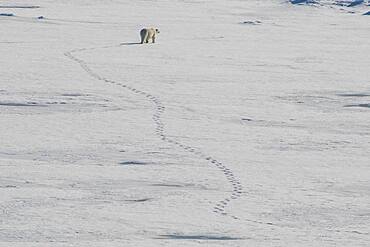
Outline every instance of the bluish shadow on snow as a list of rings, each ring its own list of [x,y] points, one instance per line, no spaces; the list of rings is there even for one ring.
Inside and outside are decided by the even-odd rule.
[[[335,5],[346,7],[354,7],[358,5],[360,5],[364,3],[364,0],[340,0],[335,2]]]
[[[189,235],[171,234],[168,234],[164,235],[159,235],[160,238],[179,240],[216,240],[220,241],[235,240],[241,240],[242,238],[231,237],[225,236],[204,235]]]
[[[341,94],[337,94],[337,96],[346,97],[370,97],[370,94],[362,93],[343,93]]]
[[[290,0],[290,3],[295,4],[317,4],[318,2],[314,0]]]
[[[71,97],[77,97],[86,96],[90,96],[88,94],[76,93],[65,93],[63,94],[62,95],[62,96]]]
[[[167,187],[184,187],[186,186],[175,184],[152,184],[152,186]]]
[[[140,161],[136,161],[132,160],[133,161],[124,161],[119,163],[119,164],[124,165],[144,165],[148,164],[148,163]]]
[[[152,200],[151,198],[145,198],[141,199],[136,199],[126,200],[124,201],[131,202],[144,202]]]
[[[370,103],[365,103],[361,104],[356,104],[346,105],[343,107],[359,107],[366,108],[370,108]]]
[[[370,16],[370,11],[367,12],[362,15],[366,15]]]
[[[1,5],[0,8],[15,9],[31,9],[40,8],[40,6],[30,6],[12,5],[6,6],[8,5]]]
[[[249,118],[243,118],[240,120],[245,121],[253,121],[253,119]]]
[[[262,22],[257,20],[255,21],[248,21],[240,22],[240,24],[247,25],[258,25],[262,24]]]
[[[12,13],[0,13],[0,17],[1,16],[11,17],[15,15]]]
[[[355,7],[363,4],[366,2],[363,0],[336,0],[338,1],[333,1],[326,4],[328,4],[335,5],[345,7]],[[304,4],[308,5],[317,4],[321,4],[319,3],[325,4],[325,1],[315,0],[290,0],[288,1],[292,4],[295,4],[304,5]]]
[[[36,103],[36,102],[19,103],[17,102],[0,102],[0,106],[5,106],[22,107],[27,107],[31,106],[36,107],[45,107],[46,105]]]
[[[348,7],[352,7],[363,4],[364,2],[364,0],[354,0],[356,1],[351,1],[348,6]]]

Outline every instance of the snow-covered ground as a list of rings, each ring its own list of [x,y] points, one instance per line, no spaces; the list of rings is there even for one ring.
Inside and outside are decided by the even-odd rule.
[[[295,4],[279,0],[217,0],[213,1],[169,0],[150,1],[114,0],[34,0],[24,1],[2,0],[0,4],[0,129],[0,246],[250,246],[370,246],[370,73],[370,16],[362,15],[370,10],[367,1],[348,7],[348,1],[319,1]],[[156,44],[139,45],[139,29],[153,25],[161,30]]]

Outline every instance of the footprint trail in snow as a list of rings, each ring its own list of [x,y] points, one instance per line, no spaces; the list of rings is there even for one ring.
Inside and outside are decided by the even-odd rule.
[[[155,108],[152,118],[155,124],[155,132],[158,137],[165,142],[169,143],[178,147],[202,159],[204,159],[211,165],[223,173],[228,182],[232,188],[232,192],[225,198],[216,203],[213,207],[213,212],[214,212],[220,215],[229,216],[234,219],[238,219],[238,217],[227,213],[226,209],[230,202],[235,200],[242,196],[243,190],[241,183],[230,168],[226,165],[214,158],[198,150],[194,147],[182,144],[174,139],[167,136],[165,132],[165,125],[162,120],[162,116],[165,110],[165,107],[157,96],[145,91],[140,90],[127,84],[102,77],[91,69],[86,62],[74,55],[75,53],[99,49],[104,49],[116,47],[120,47],[122,45],[116,45],[114,46],[109,46],[75,49],[64,53],[65,56],[79,64],[85,72],[89,74],[92,77],[103,82],[113,84],[121,87],[152,102]]]

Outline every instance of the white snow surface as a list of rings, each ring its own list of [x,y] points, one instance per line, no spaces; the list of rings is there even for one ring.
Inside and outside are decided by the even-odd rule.
[[[171,0],[146,1],[118,0],[36,0],[22,1],[2,0],[0,4],[0,13],[15,15],[0,17],[0,246],[14,247],[27,246],[339,246],[370,246],[370,81],[369,67],[370,16],[361,15],[370,9],[365,3],[355,8],[301,5],[278,0],[217,0],[213,1]],[[153,26],[162,30],[155,44],[138,45],[140,28]]]

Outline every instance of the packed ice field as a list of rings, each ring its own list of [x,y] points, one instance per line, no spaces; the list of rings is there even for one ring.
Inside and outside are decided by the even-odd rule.
[[[0,247],[87,246],[233,246],[348,246],[370,246],[370,86],[370,5],[368,1],[272,0],[217,0],[213,1],[173,0],[142,1],[116,0],[1,0],[0,8]],[[140,29],[151,26],[160,30],[155,43],[140,44]]]

